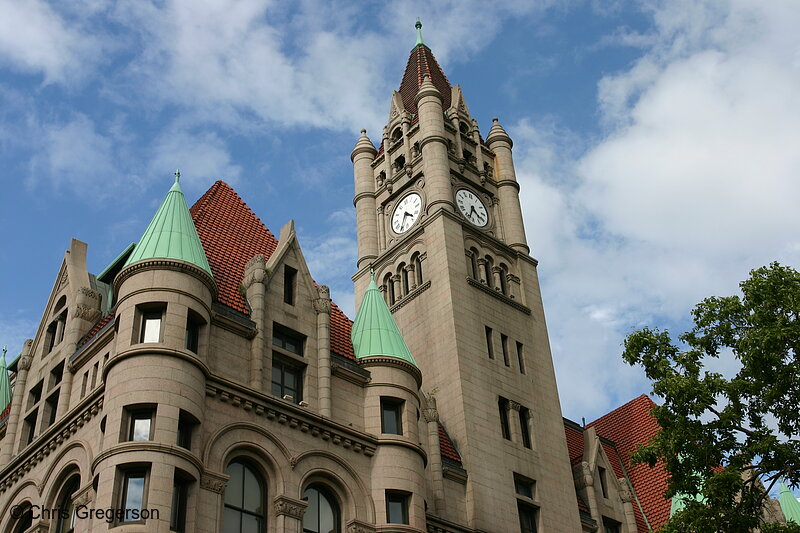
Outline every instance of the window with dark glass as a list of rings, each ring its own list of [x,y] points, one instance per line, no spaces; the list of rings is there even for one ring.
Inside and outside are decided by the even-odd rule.
[[[35,405],[40,401],[42,394],[43,384],[43,380],[40,380],[35,386],[30,389],[29,394],[27,409],[29,409]]]
[[[303,533],[339,533],[341,530],[339,509],[335,499],[329,490],[322,486],[318,485],[312,485],[304,491],[303,499],[309,503],[303,516]]]
[[[493,331],[491,327],[485,326],[485,334],[487,347],[487,351],[489,359],[494,359],[493,342]]]
[[[284,265],[284,302],[289,305],[294,305],[295,301],[296,289],[297,270],[287,265]]]
[[[64,486],[60,495],[57,501],[59,512],[57,518],[56,533],[74,533],[76,518],[75,511],[75,507],[73,503],[73,498],[79,487],[80,481],[80,477],[76,475],[70,478]]]
[[[120,522],[138,522],[142,521],[141,512],[144,507],[145,501],[145,483],[147,475],[147,470],[145,467],[122,471],[121,477],[122,481],[121,487],[120,508],[122,510]]]
[[[501,334],[501,344],[504,363],[506,367],[510,366],[510,363],[508,347],[508,338],[506,334]]]
[[[274,323],[273,328],[273,345],[286,351],[301,356],[303,355],[303,336],[280,326]]]
[[[528,408],[521,406],[519,412],[519,417],[521,432],[523,446],[527,448],[531,448],[532,446],[529,423],[530,425],[530,412]]]
[[[182,533],[186,531],[186,516],[187,510],[188,488],[191,479],[181,471],[176,469],[173,482],[173,488],[172,503],[170,511],[170,530]]]
[[[179,416],[177,435],[177,445],[187,449],[191,449],[192,435],[195,428],[198,423],[196,419],[186,411],[181,410]]]
[[[535,481],[521,475],[514,473],[514,480],[515,490],[516,494],[530,499],[534,498]]]
[[[501,430],[503,438],[507,440],[511,440],[510,428],[508,415],[509,407],[509,403],[507,399],[500,397],[498,401],[498,406],[501,426]]]
[[[265,513],[266,495],[262,478],[250,464],[237,460],[229,464],[225,472],[229,477],[224,496],[224,533],[262,533],[265,529],[266,518]]]
[[[519,342],[516,342],[516,347],[519,369],[522,374],[526,374],[526,369],[524,359],[523,344]]]
[[[621,525],[620,523],[605,517],[603,517],[603,533],[620,533],[621,529]]]
[[[381,397],[381,421],[382,433],[403,435],[402,422],[402,416],[404,401],[396,398]]]
[[[30,444],[34,440],[36,433],[36,424],[38,416],[38,409],[34,409],[25,419],[25,438],[24,445]]]
[[[49,427],[55,422],[57,414],[57,408],[59,396],[59,391],[57,390],[48,397],[44,404],[43,416],[46,421],[46,427]]]
[[[303,368],[295,362],[290,360],[284,359],[273,353],[272,380],[272,386],[271,390],[273,395],[282,398],[298,403],[302,400],[302,382]]]
[[[598,475],[600,483],[601,489],[602,494],[604,498],[608,498],[608,490],[607,485],[606,470],[602,467],[598,467]]]
[[[518,500],[517,504],[520,523],[520,529],[521,533],[536,533],[537,529],[536,524],[538,512],[538,509],[534,506]]]
[[[191,310],[189,310],[187,314],[187,320],[185,338],[185,348],[191,352],[198,353],[199,349],[200,331],[204,321],[198,314]]]
[[[33,510],[29,504],[25,504],[27,508],[23,508],[21,512],[18,510],[20,518],[19,518],[14,526],[13,533],[25,533],[32,527],[33,523]]]
[[[409,497],[407,493],[391,491],[386,491],[386,507],[387,523],[408,524],[409,522],[408,511],[408,503]]]
[[[131,441],[147,441],[152,439],[152,423],[155,413],[155,409],[151,407],[137,407],[126,409],[128,421],[126,440]]]
[[[51,389],[56,386],[62,381],[63,377],[64,366],[64,362],[62,361],[51,370],[49,380],[48,389]]]

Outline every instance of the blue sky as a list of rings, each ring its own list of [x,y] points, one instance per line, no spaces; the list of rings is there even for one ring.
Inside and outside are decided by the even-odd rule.
[[[62,257],[72,236],[89,243],[89,267],[96,273],[140,235],[170,185],[177,167],[190,204],[218,178],[228,181],[274,233],[292,217],[315,279],[332,287],[334,299],[353,317],[352,274],[356,260],[350,152],[362,126],[377,142],[414,40],[414,20],[422,18],[424,36],[452,83],[460,84],[484,134],[496,115],[513,138],[528,238],[539,269],[564,416],[589,420],[650,389],[639,370],[626,368],[619,356],[625,334],[644,325],[684,330],[690,306],[708,295],[733,293],[751,269],[774,260],[799,265],[800,179],[800,13],[794,1],[588,1],[296,2],[184,0],[116,3],[103,0],[60,2],[0,0],[0,290],[0,341],[15,356],[25,338],[33,336]]]

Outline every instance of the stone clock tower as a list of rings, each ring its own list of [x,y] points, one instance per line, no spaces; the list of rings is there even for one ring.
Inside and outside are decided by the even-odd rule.
[[[445,475],[438,483],[434,479],[426,497],[427,512],[469,530],[491,532],[531,531],[581,531],[537,273],[537,261],[529,255],[512,155],[512,141],[496,118],[484,139],[470,113],[459,85],[452,86],[422,38],[418,21],[417,42],[410,55],[400,88],[392,94],[388,120],[378,150],[363,131],[352,153],[358,233],[358,270],[354,276],[357,308],[369,286],[371,269],[413,356],[419,364],[429,407],[421,416],[438,416],[463,460],[463,473]]]

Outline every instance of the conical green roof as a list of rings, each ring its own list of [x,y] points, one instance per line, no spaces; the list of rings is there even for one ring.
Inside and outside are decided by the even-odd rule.
[[[11,386],[8,373],[6,361],[6,348],[4,347],[2,351],[2,356],[0,359],[0,414],[7,408],[11,401],[12,395]]]
[[[782,481],[781,486],[781,492],[779,498],[779,502],[783,513],[787,521],[787,522],[792,521],[800,525],[800,503],[788,487]]]
[[[398,358],[416,366],[416,363],[407,346],[392,316],[390,311],[375,282],[373,275],[360,306],[354,323],[351,330],[351,338],[355,354],[357,359],[373,356],[382,356]]]
[[[125,264],[127,266],[136,262],[149,259],[175,259],[190,263],[204,270],[213,276],[206,256],[190,213],[182,190],[179,184],[180,173],[176,171],[176,180]]]

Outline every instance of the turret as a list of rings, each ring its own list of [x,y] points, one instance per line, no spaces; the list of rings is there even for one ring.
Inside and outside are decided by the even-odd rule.
[[[426,75],[417,93],[415,100],[419,113],[419,120],[421,137],[419,143],[423,156],[423,170],[426,181],[426,188],[428,196],[427,212],[431,213],[440,203],[449,211],[453,211],[449,161],[447,151],[447,140],[445,133],[443,106],[443,99],[442,95],[432,82],[430,77]]]
[[[361,134],[351,154],[354,170],[355,189],[354,204],[356,209],[358,253],[358,269],[373,261],[378,256],[378,234],[375,195],[375,182],[372,165],[377,153],[376,149],[366,134],[366,130],[362,129]]]
[[[512,247],[523,253],[527,254],[529,250],[526,240],[519,198],[519,185],[517,181],[513,162],[512,151],[513,141],[499,123],[498,118],[493,118],[493,123],[486,140],[488,146],[495,154],[495,169],[494,173],[498,189],[498,196],[501,207],[503,232],[507,243]]]
[[[351,333],[354,350],[359,365],[369,369],[371,376],[370,386],[366,389],[364,409],[365,431],[378,435],[378,444],[372,466],[372,496],[376,506],[377,524],[406,523],[413,527],[408,531],[425,531],[425,483],[423,474],[427,458],[421,446],[417,414],[420,408],[419,388],[421,384],[421,374],[375,282],[373,275],[359,308]]]
[[[191,434],[203,420],[208,334],[212,301],[217,291],[211,270],[187,206],[179,181],[180,174],[176,172],[175,182],[114,282],[117,299],[117,330],[115,351],[104,367],[106,394],[104,404],[105,420],[102,453],[95,468],[100,477],[98,504],[105,508],[119,507],[112,494],[113,487],[135,490],[146,479],[159,481],[151,486],[169,486],[199,479],[199,442]],[[168,530],[172,495],[161,491],[149,491],[148,508],[160,510],[157,526],[148,520],[147,531]]]

